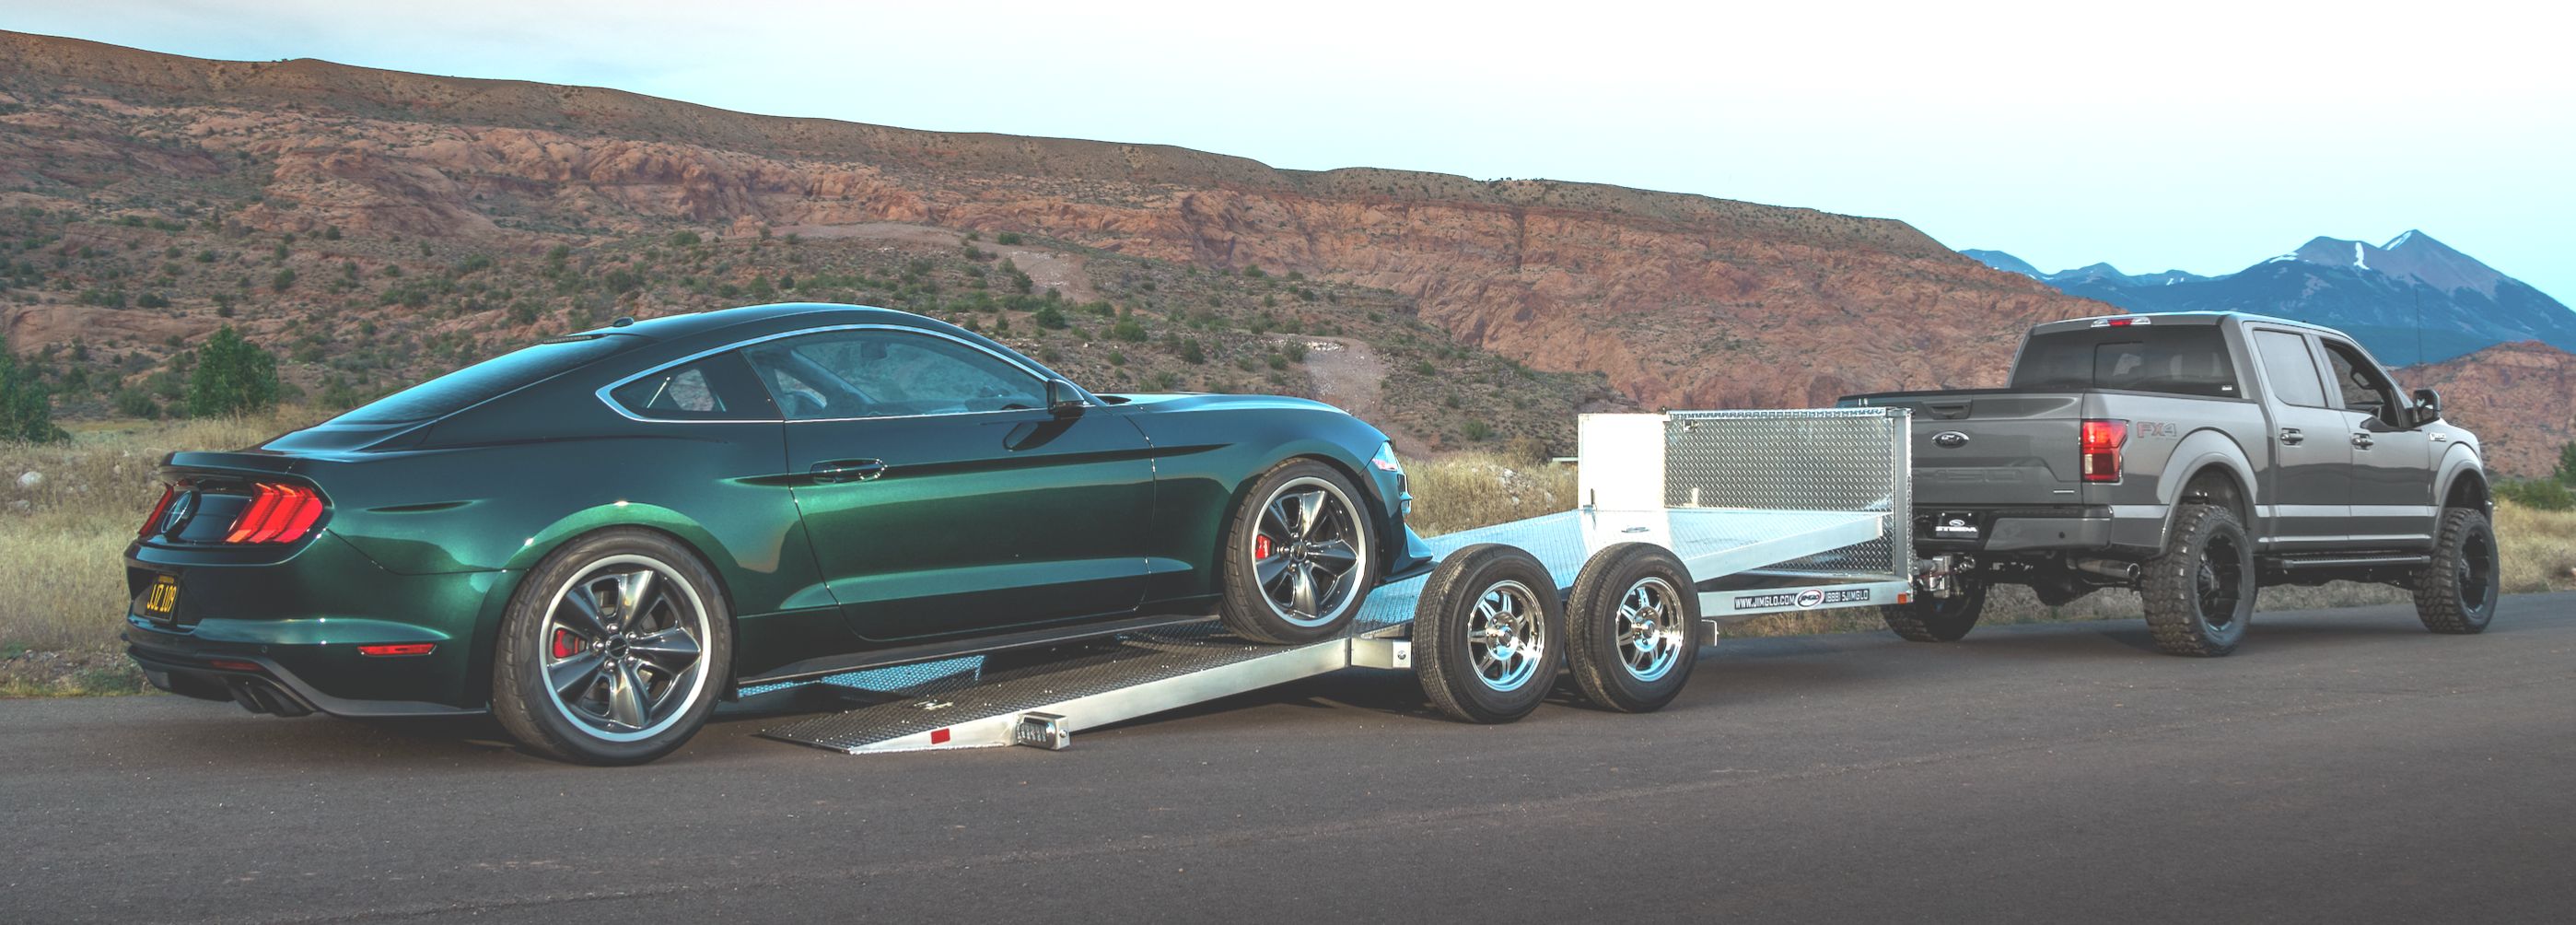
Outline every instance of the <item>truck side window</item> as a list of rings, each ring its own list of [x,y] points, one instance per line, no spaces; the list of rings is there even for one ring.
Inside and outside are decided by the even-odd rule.
[[[2253,336],[2268,381],[2278,400],[2289,405],[2324,408],[2328,407],[2316,365],[2303,336],[2283,331],[2257,330]]]
[[[2395,391],[2378,372],[2377,367],[2348,345],[2329,340],[2320,340],[2334,369],[2334,380],[2339,388],[2344,409],[2372,415],[2393,427],[2400,425],[2392,418],[2399,405],[2394,401]]]

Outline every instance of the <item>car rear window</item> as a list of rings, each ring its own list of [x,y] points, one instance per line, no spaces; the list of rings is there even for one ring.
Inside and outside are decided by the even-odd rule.
[[[2211,397],[2242,397],[2220,328],[2213,325],[2183,325],[2160,327],[2133,325],[2065,331],[2031,336],[2024,347],[2010,383],[2013,388],[2038,390],[2113,389]]]
[[[541,343],[423,382],[348,412],[333,421],[348,424],[396,424],[436,419],[514,390],[600,360],[642,342],[638,337],[602,334],[573,336]]]

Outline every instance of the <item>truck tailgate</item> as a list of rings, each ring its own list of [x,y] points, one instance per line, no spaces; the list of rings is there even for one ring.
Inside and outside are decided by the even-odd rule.
[[[1876,396],[1868,404],[1914,407],[1913,432],[1914,504],[1923,507],[2079,503],[2082,393],[2024,393],[1981,391],[1965,393]]]

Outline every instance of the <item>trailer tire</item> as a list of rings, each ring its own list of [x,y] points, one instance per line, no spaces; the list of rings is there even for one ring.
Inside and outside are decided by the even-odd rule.
[[[1602,709],[1631,713],[1653,712],[1667,705],[1685,686],[1697,660],[1699,619],[1698,595],[1686,565],[1667,549],[1653,543],[1632,542],[1613,545],[1592,556],[1578,575],[1567,604],[1569,670],[1583,699]]]
[[[1556,587],[1545,566],[1528,552],[1511,546],[1490,543],[1469,546],[1457,551],[1432,572],[1422,590],[1412,628],[1417,675],[1432,706],[1464,722],[1491,724],[1516,721],[1536,709],[1552,688],[1562,660],[1564,625]]]
[[[2484,631],[2494,615],[2501,590],[2498,544],[2492,527],[2483,512],[2467,508],[2445,509],[2438,527],[2431,563],[2418,571],[2412,589],[2420,620],[2429,631],[2442,634],[2467,635]]]
[[[1958,641],[1971,631],[1979,619],[1986,594],[1986,583],[1974,580],[1954,579],[1959,586],[1950,597],[1940,598],[1919,594],[1909,603],[1880,606],[1879,613],[1888,628],[1903,639],[1914,642],[1941,643]]]
[[[2167,654],[2198,657],[2215,657],[2229,655],[2243,639],[2254,608],[2260,583],[2249,538],[2233,513],[2220,505],[2193,503],[2184,505],[2169,532],[2164,553],[2144,563],[2140,591],[2145,617],[2157,647]]]

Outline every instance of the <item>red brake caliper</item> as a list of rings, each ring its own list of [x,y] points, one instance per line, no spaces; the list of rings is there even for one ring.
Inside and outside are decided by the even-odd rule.
[[[1253,550],[1256,559],[1265,559],[1271,554],[1272,544],[1268,535],[1256,534]]]
[[[552,642],[552,656],[557,659],[568,658],[584,650],[586,643],[582,638],[565,629],[558,628]]]

